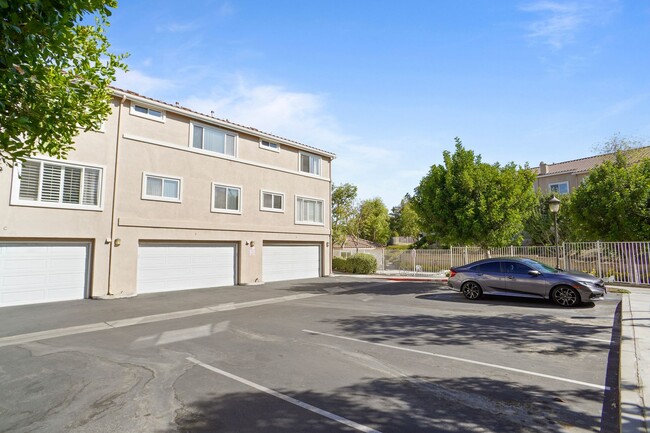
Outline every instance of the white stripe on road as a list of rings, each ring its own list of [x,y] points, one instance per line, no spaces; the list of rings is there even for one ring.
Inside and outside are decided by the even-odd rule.
[[[302,408],[360,431],[370,433],[382,433],[373,429],[332,413],[316,407],[274,390],[255,383],[248,380],[225,371],[204,363],[192,357],[188,357],[187,360],[206,369],[239,382],[257,390],[265,393],[292,404]]]
[[[371,342],[359,339],[303,329],[303,331],[311,334],[324,336],[377,346],[414,353],[462,362],[477,365],[514,372],[534,376],[581,385],[602,390],[609,390],[608,386],[579,381],[530,371],[477,361],[451,356],[439,354],[413,349],[389,345],[387,344]]]
[[[324,294],[299,294],[287,296],[237,303],[228,303],[195,309],[178,311],[160,314],[117,320],[49,330],[10,336],[0,338],[0,347],[23,344],[48,339],[67,336],[131,326],[142,324],[152,323],[188,317],[252,307],[279,303],[315,297],[320,296]]]

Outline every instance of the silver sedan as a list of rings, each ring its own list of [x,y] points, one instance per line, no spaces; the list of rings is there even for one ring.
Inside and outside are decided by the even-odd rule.
[[[465,265],[451,268],[448,286],[455,290],[462,292],[467,299],[472,300],[478,299],[484,294],[550,299],[560,306],[571,307],[603,297],[607,292],[603,280],[586,273],[565,271],[553,268],[532,259],[504,257],[482,260]]]

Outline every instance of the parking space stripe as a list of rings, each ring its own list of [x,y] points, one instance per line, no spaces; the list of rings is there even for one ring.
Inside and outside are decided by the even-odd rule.
[[[377,430],[373,429],[332,413],[296,399],[287,395],[274,390],[255,383],[248,380],[212,366],[204,363],[192,357],[188,357],[187,360],[208,370],[226,377],[246,385],[250,387],[302,408],[332,420],[350,427],[356,430],[368,433],[382,433]]]
[[[450,360],[487,367],[534,376],[570,383],[584,386],[601,390],[609,390],[608,386],[586,382],[555,376],[514,368],[462,358],[419,350],[379,343],[371,342],[359,339],[315,331],[304,329],[302,331],[307,333],[361,343],[397,350],[403,351]]]
[[[89,324],[64,328],[60,328],[24,334],[9,336],[0,338],[0,347],[23,344],[48,339],[125,327],[158,322],[227,311],[292,301],[310,298],[324,295],[322,294],[311,294],[307,293],[236,303],[228,303],[188,310],[184,310],[166,313]]]

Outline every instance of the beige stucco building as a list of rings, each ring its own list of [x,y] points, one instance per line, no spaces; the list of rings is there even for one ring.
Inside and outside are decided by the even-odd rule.
[[[606,161],[613,161],[615,158],[615,153],[608,153],[589,157],[556,163],[548,164],[541,162],[539,166],[533,169],[537,175],[536,180],[534,185],[535,189],[547,193],[565,194],[575,191],[588,176],[591,170]],[[634,163],[650,157],[650,146],[646,146],[625,151],[625,155],[629,163]]]
[[[76,148],[64,162],[40,156],[14,168],[0,171],[0,306],[94,297],[124,297],[143,293],[233,285],[252,286],[266,282],[330,275],[331,210],[331,153],[130,92],[114,88],[112,112],[101,131],[81,133],[76,140]]]

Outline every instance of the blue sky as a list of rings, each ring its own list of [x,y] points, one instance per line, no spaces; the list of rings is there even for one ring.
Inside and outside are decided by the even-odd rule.
[[[483,161],[537,165],[590,156],[595,147],[617,133],[647,141],[650,131],[650,2],[631,0],[531,0],[513,1],[487,0],[385,1],[381,0],[167,1],[121,1],[111,18],[109,37],[114,52],[129,52],[129,73],[120,75],[115,85],[204,112],[307,144],[338,154],[333,167],[333,182],[357,184],[360,199],[381,197],[389,209],[414,189],[433,164],[442,164],[442,151],[454,149],[454,137],[459,136],[466,147],[482,155]]]

